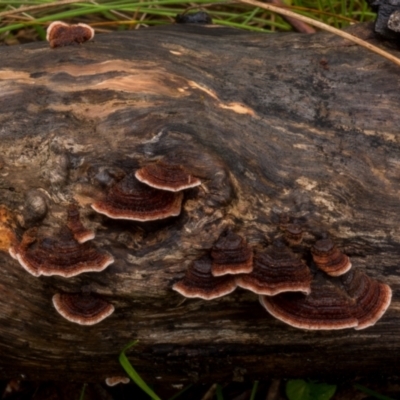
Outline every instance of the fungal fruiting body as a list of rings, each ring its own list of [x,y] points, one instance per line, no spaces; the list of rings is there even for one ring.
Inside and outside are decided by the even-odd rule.
[[[59,314],[69,321],[82,325],[93,325],[102,321],[114,312],[114,306],[106,301],[94,295],[76,293],[72,294],[68,293],[57,293],[52,297],[53,305]]]
[[[115,386],[119,384],[127,384],[131,381],[130,380],[128,377],[124,376],[115,376],[111,377],[107,377],[105,380],[106,385],[111,387]]]
[[[150,221],[157,220],[179,215],[181,211],[181,206],[183,195],[181,192],[175,193],[156,189],[148,186],[140,182],[132,175],[127,175],[120,181],[111,186],[104,198],[97,201],[92,204],[92,208],[97,212],[103,214],[112,219],[122,219],[138,221]]]
[[[212,263],[209,257],[206,256],[198,260],[194,261],[188,269],[184,278],[173,285],[173,289],[185,297],[192,298],[201,298],[207,300],[209,300],[224,296],[232,292],[236,289],[236,284],[234,278],[229,275],[218,277],[214,277],[211,272]]]
[[[136,171],[135,176],[138,180],[147,185],[162,190],[176,192],[192,188],[200,185],[202,181],[185,170],[185,168],[180,165],[170,164],[160,160],[159,162],[148,165]]]
[[[312,256],[314,261],[318,268],[325,272],[331,276],[339,276],[349,271],[352,265],[350,261],[349,257],[341,252],[330,238],[323,238],[325,239],[318,240],[311,249]]]
[[[81,23],[74,25],[69,25],[63,22],[59,21],[54,21],[48,26],[47,30],[46,39],[49,43],[52,48],[65,46],[73,44],[80,44],[93,39],[94,35],[94,30],[89,25]]]
[[[277,241],[265,251],[257,254],[256,255],[253,262],[253,270],[251,273],[238,276],[236,280],[238,286],[262,295],[274,296],[282,292],[295,291],[299,291],[307,294],[310,293],[310,286],[312,278],[311,272],[305,263],[300,259],[287,247],[281,241]]]
[[[211,250],[212,266],[212,276],[220,276],[228,274],[233,274],[250,273],[253,269],[253,251],[244,238],[237,234],[231,231],[228,231],[221,235]]]
[[[85,228],[80,219],[79,208],[75,205],[69,205],[67,211],[67,226],[72,233],[75,239],[79,243],[83,243],[90,240],[94,239],[95,235],[94,231],[89,229]]]
[[[9,249],[10,255],[17,259],[23,268],[31,274],[35,276],[47,276],[58,275],[67,278],[75,276],[85,272],[98,272],[102,271],[115,261],[109,253],[103,251],[99,251],[95,246],[90,243],[79,244],[68,229],[63,229],[59,235],[52,237],[38,238],[37,229],[32,228],[24,233],[21,243]]]

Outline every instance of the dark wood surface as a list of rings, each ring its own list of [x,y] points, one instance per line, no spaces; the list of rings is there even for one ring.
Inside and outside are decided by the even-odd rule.
[[[215,27],[174,26],[101,35],[85,45],[53,49],[42,43],[0,48],[0,202],[2,206],[0,253],[0,378],[23,376],[29,379],[96,381],[122,373],[117,354],[130,340],[141,340],[129,354],[129,359],[148,382],[217,381],[301,376],[326,378],[355,375],[397,374],[400,343],[399,266],[400,251],[400,113],[399,68],[365,50],[327,34],[305,35],[296,34],[262,35]],[[306,222],[308,231],[304,244],[296,250],[307,260],[315,232],[327,231],[357,267],[393,287],[393,302],[386,314],[374,327],[360,331],[351,330],[310,332],[289,327],[268,315],[258,303],[257,296],[243,290],[213,301],[183,300],[171,287],[192,261],[207,253],[226,226],[233,226],[256,248],[261,249],[277,235],[277,216],[284,211]],[[112,221],[95,213],[88,205],[93,179],[102,168],[130,171],[160,156],[173,156],[203,179],[203,186],[186,193],[182,215],[163,222],[143,223]],[[83,223],[97,231],[94,243],[114,255],[115,262],[102,273],[87,273],[70,279],[31,276],[7,253],[11,230],[19,237],[29,227],[37,225],[42,235],[49,236],[65,222],[66,208],[73,198],[80,202]],[[116,306],[114,314],[96,326],[84,327],[65,321],[54,309],[50,298],[60,290],[75,292],[85,288],[102,295]],[[48,211],[44,220],[31,222],[26,199],[34,188],[46,192]]]

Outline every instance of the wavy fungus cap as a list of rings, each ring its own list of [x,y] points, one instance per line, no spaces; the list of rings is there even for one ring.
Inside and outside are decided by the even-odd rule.
[[[102,321],[114,312],[114,306],[106,301],[97,296],[84,293],[85,294],[77,293],[73,294],[67,293],[57,293],[52,297],[53,305],[59,314],[69,321],[81,325],[93,325]]]
[[[212,272],[213,276],[220,276],[230,274],[250,273],[253,269],[253,252],[251,248],[243,237],[231,231],[227,231],[221,235],[211,250],[212,266]]]
[[[138,221],[150,221],[163,219],[174,216],[180,215],[183,193],[175,193],[152,188],[140,182],[133,175],[127,175],[120,181],[110,187],[104,198],[92,204],[92,208],[97,212],[113,219],[122,219]]]
[[[61,21],[54,21],[48,26],[47,30],[46,39],[49,43],[52,48],[65,46],[73,44],[80,44],[87,41],[92,40],[95,34],[93,28],[86,24],[81,23],[74,25],[69,25]]]
[[[115,261],[109,253],[103,251],[99,251],[93,244],[89,243],[80,244],[74,239],[72,234],[69,230],[65,229],[57,236],[53,237],[37,238],[37,229],[33,228],[24,233],[21,243],[10,249],[10,254],[19,261],[21,265],[26,271],[35,276],[39,276],[43,275],[48,276],[57,275],[67,278],[75,276],[85,272],[98,272],[102,271]]]
[[[130,382],[130,378],[129,378],[125,376],[115,376],[111,377],[107,377],[105,380],[106,385],[111,387],[115,386],[119,384],[127,384]]]
[[[72,232],[75,239],[79,243],[83,243],[90,240],[94,239],[96,233],[92,230],[85,228],[80,219],[80,215],[78,207],[74,204],[70,204],[67,209],[67,226]]]
[[[256,254],[253,264],[253,270],[250,274],[237,276],[236,281],[238,286],[258,294],[263,295],[273,296],[283,292],[297,292],[310,293],[310,285],[312,280],[312,276],[310,271],[306,264],[301,260],[286,246],[280,241],[277,241],[264,252]]]
[[[312,256],[314,261],[318,268],[326,273],[331,276],[339,276],[349,271],[352,265],[348,256],[347,256],[341,252],[330,238],[324,238],[316,242],[311,249]]]
[[[364,329],[375,324],[383,315],[385,313],[391,302],[392,292],[389,286],[373,279],[369,277],[364,273],[358,270],[352,270],[341,278],[346,291],[355,301],[355,316],[358,320],[358,326],[354,329],[359,330]]]
[[[192,298],[201,298],[207,300],[209,300],[224,296],[232,292],[236,289],[236,284],[234,278],[229,275],[218,277],[214,277],[211,272],[212,263],[210,257],[206,256],[193,262],[188,269],[184,278],[173,285],[173,289],[185,297]]]
[[[272,297],[264,296],[260,296],[260,303],[271,315],[287,324],[297,328],[309,330],[334,330],[357,327],[358,321],[354,314],[354,307],[355,301],[351,298],[342,290],[333,284],[327,281],[313,281],[310,295],[305,295],[298,293],[283,293]]]
[[[148,165],[136,171],[135,175],[138,180],[145,184],[158,189],[169,191],[176,192],[192,188],[201,185],[201,180],[191,175],[183,166],[175,164],[170,164],[164,161],[159,161],[159,162]]]

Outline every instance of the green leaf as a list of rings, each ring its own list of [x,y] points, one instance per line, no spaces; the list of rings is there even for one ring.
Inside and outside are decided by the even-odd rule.
[[[336,385],[329,385],[324,383],[320,383],[308,382],[303,380],[297,379],[299,380],[289,380],[286,385],[286,394],[289,400],[330,400],[333,396],[336,390]]]
[[[136,371],[131,364],[128,359],[125,353],[128,349],[134,346],[139,342],[136,340],[127,345],[121,352],[119,356],[119,361],[121,365],[130,378],[135,382],[137,386],[138,386],[154,400],[161,400],[152,390],[145,382]]]

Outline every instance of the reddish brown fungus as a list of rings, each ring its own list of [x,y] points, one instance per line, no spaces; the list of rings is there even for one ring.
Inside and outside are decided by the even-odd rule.
[[[65,46],[73,44],[80,44],[87,41],[92,40],[94,36],[94,30],[89,25],[81,23],[74,25],[69,25],[63,22],[59,21],[54,21],[48,26],[47,31],[46,39],[50,44],[52,48]]]
[[[277,241],[264,252],[256,254],[253,263],[253,271],[247,275],[241,275],[236,278],[238,286],[263,295],[273,296],[281,292],[298,291],[305,293],[310,293],[310,286],[312,278],[309,268],[287,247],[280,241]]]
[[[369,277],[364,273],[358,270],[353,270],[342,277],[342,281],[347,292],[355,301],[355,316],[358,320],[358,325],[355,329],[359,330],[364,329],[375,324],[383,315],[389,306],[391,301],[392,293],[390,287]]]
[[[99,272],[103,270],[114,261],[113,257],[106,252],[100,252],[95,246],[90,243],[79,244],[73,237],[69,230],[63,229],[59,235],[52,237],[38,238],[36,229],[30,229],[24,233],[21,243],[10,249],[10,254],[16,258],[24,269],[35,276],[45,275],[46,276],[58,275],[68,278],[86,272]]]
[[[215,276],[220,276],[230,274],[250,273],[253,268],[253,252],[245,239],[239,235],[231,231],[228,231],[221,235],[211,250],[212,264],[212,274]]]
[[[62,316],[69,321],[82,325],[93,325],[99,323],[113,313],[114,309],[114,306],[97,296],[89,294],[79,294],[59,293],[54,295],[52,299],[54,307],[59,313]]]
[[[260,296],[260,302],[267,311],[276,318],[296,328],[311,330],[333,330],[357,327],[358,321],[354,314],[354,307],[355,301],[352,299],[342,290],[328,281],[313,281],[311,288],[311,292],[308,296],[298,293],[283,293],[272,297]]]
[[[74,237],[79,243],[83,243],[90,240],[94,239],[95,235],[94,230],[86,229],[83,225],[80,219],[80,215],[78,207],[74,204],[68,205],[67,214],[67,226],[72,232]]]
[[[133,175],[128,175],[110,188],[104,198],[92,204],[92,208],[96,211],[109,217],[115,219],[123,219],[139,221],[148,221],[157,220],[179,215],[181,210],[181,205],[183,197],[183,193],[175,193],[152,188],[140,182]]]
[[[148,165],[138,170],[135,175],[138,180],[154,188],[175,192],[195,187],[201,184],[201,180],[193,176],[180,165],[170,164],[160,160],[159,162]]]
[[[131,381],[130,380],[128,377],[124,376],[115,376],[111,377],[107,377],[105,380],[106,385],[111,387],[115,386],[119,384],[127,384]]]
[[[325,239],[318,240],[311,249],[312,256],[314,261],[318,268],[325,272],[329,275],[334,276],[339,276],[349,271],[352,265],[348,256],[347,256],[341,252],[330,238],[323,238]]]
[[[210,257],[204,257],[193,262],[187,271],[185,277],[180,281],[174,284],[173,289],[185,297],[192,298],[201,298],[207,300],[209,300],[224,296],[234,291],[236,287],[235,279],[229,275],[218,277],[213,277],[211,270],[212,263]]]
[[[304,231],[302,226],[300,224],[296,223],[289,223],[291,224],[287,224],[284,231],[284,235],[285,239],[289,244],[294,245],[298,245],[302,242],[303,236]]]

